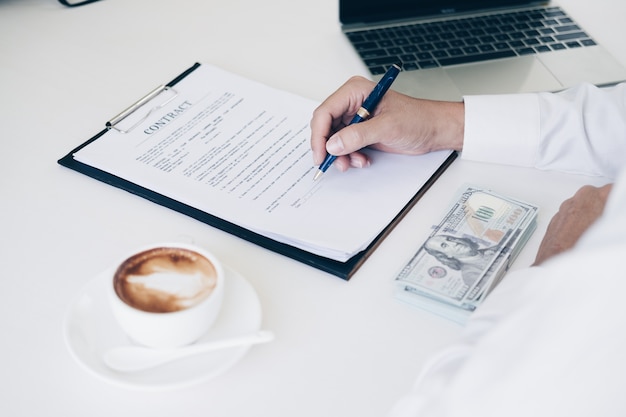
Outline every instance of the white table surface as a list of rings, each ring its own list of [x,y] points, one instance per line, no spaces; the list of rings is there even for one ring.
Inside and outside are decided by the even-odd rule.
[[[321,100],[353,74],[368,74],[339,30],[336,0],[270,0],[263,2],[240,0],[107,0],[71,10],[51,0],[0,0],[0,140],[3,148],[0,167],[0,332],[0,416],[172,416],[382,416],[409,386],[428,357],[459,334],[461,326],[397,302],[391,295],[394,275],[421,244],[457,189],[467,181],[540,205],[539,227],[518,259],[516,269],[531,263],[549,219],[562,201],[584,183],[602,183],[602,180],[457,160],[348,282],[285,258],[216,229],[58,165],[57,159],[98,131],[107,119],[159,84],[168,81],[195,61],[210,63],[282,89]],[[254,347],[230,371],[195,387],[154,393],[121,388],[95,378],[76,363],[64,343],[62,325],[67,307],[85,284],[136,246],[172,239],[191,239],[217,254],[224,263],[244,276],[257,291],[263,308],[263,327],[276,333],[274,343]],[[621,0],[561,0],[576,20],[626,66],[624,7]]]

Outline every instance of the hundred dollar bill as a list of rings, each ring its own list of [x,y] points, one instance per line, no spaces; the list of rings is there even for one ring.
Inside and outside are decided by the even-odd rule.
[[[536,228],[537,207],[532,206],[525,220],[515,232],[509,242],[505,245],[492,265],[485,272],[473,289],[466,295],[464,302],[469,304],[476,305],[495,287],[509,268]]]
[[[406,287],[400,287],[396,288],[395,295],[396,299],[409,304],[413,306],[443,317],[452,321],[462,324],[466,322],[473,310],[471,309],[460,308],[446,303],[438,299],[425,296],[415,291],[413,287],[408,286]]]
[[[396,277],[396,284],[405,288],[409,287],[412,293],[416,293],[467,309],[473,309],[476,302],[493,280],[484,279],[488,273],[495,278],[507,258],[506,253],[512,253],[514,248],[508,245],[519,240],[524,234],[524,228],[536,214],[536,207],[474,186],[469,186],[460,192],[453,205],[422,246]]]
[[[471,293],[467,295],[461,306],[448,304],[445,300],[427,294],[410,285],[397,285],[394,296],[399,300],[431,312],[461,324],[465,323],[470,314],[484,299],[489,293],[500,281],[521,250],[536,227],[536,207],[534,213],[530,214],[527,221],[521,226],[492,265],[485,273],[478,284]]]

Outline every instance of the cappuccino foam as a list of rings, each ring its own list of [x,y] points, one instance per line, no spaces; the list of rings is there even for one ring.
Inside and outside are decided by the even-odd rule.
[[[212,262],[196,252],[187,249],[162,247],[148,250],[137,254],[128,259],[117,269],[114,279],[115,293],[127,304],[142,311],[161,313],[178,311],[192,307],[208,297],[214,289],[217,282],[217,272]]]

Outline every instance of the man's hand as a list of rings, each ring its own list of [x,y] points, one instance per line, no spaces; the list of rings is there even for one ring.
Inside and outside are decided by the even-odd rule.
[[[314,162],[317,166],[322,162],[327,152],[337,156],[334,166],[343,172],[351,167],[365,167],[370,165],[366,155],[358,150],[366,147],[370,147],[387,152],[415,155],[443,149],[461,150],[463,144],[464,122],[464,104],[460,102],[448,102],[421,100],[407,96],[391,90],[385,95],[369,119],[360,123],[348,126],[350,121],[374,86],[373,82],[361,77],[353,77],[315,109],[311,122],[311,144]]]
[[[595,221],[602,214],[609,194],[612,188],[612,183],[602,187],[584,186],[577,191],[574,196],[562,203],[559,210],[551,220],[549,224],[545,235],[540,245],[534,265],[538,265],[550,258],[573,247],[582,235]]]

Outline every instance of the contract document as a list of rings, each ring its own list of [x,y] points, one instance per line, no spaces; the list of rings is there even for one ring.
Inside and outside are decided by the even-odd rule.
[[[371,167],[343,172],[331,169],[317,181],[313,180],[316,170],[310,148],[310,121],[313,111],[319,103],[251,80],[210,65],[201,64],[174,85],[155,92],[104,131],[97,137],[71,153],[72,159],[95,168],[271,239],[329,259],[344,262],[366,248],[396,217],[449,158],[452,152],[437,152],[421,156],[406,156],[370,151]]]

